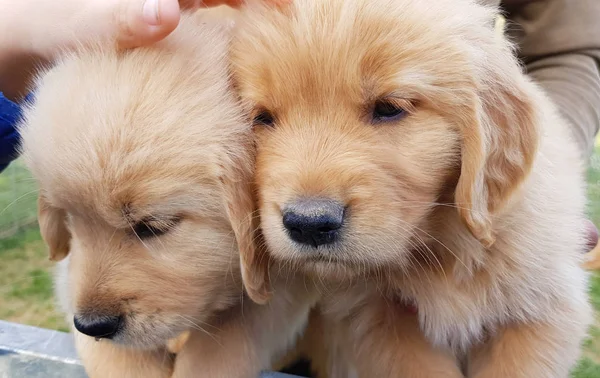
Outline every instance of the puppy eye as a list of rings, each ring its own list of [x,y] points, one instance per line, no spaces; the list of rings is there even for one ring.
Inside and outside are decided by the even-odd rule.
[[[377,101],[374,106],[373,111],[372,117],[373,121],[378,122],[389,122],[398,120],[403,117],[406,113],[405,109],[390,101],[385,101]]]
[[[260,125],[267,126],[273,126],[274,124],[274,116],[269,112],[265,110],[263,110],[255,116],[253,120],[253,124],[256,126]]]
[[[154,237],[158,237],[164,235],[172,229],[182,220],[178,217],[174,217],[166,221],[158,221],[154,219],[145,219],[137,223],[133,227],[133,232],[141,239],[148,239]]]
[[[148,224],[140,222],[133,227],[135,234],[141,239],[147,239],[153,237],[157,237],[165,234],[168,230],[152,226]]]

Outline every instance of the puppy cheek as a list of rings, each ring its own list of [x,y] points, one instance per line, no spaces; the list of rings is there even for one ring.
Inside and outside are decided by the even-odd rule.
[[[282,224],[282,215],[271,206],[262,208],[260,214],[260,226],[262,233],[269,248],[269,253],[276,258],[281,259],[291,258],[287,253],[290,246],[290,241]]]

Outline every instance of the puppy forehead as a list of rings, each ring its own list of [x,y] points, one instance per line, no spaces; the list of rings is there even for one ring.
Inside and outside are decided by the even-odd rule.
[[[42,187],[53,205],[89,219],[100,218],[115,227],[122,227],[129,221],[138,221],[150,217],[169,217],[193,214],[198,209],[208,213],[216,207],[214,199],[219,198],[219,190],[216,179],[211,172],[202,171],[203,167],[183,167],[160,163],[149,159],[147,163],[125,162],[119,170],[105,170],[94,167],[87,171],[72,171],[68,176],[57,174],[50,184],[42,182]]]
[[[27,114],[27,126],[24,130],[25,138],[25,156],[41,186],[55,206],[98,215],[114,223],[122,219],[122,208],[127,205],[135,215],[160,213],[173,216],[179,211],[205,208],[218,197],[217,184],[221,164],[226,164],[228,151],[234,151],[242,155],[249,127],[241,121],[241,112],[229,91],[226,76],[221,72],[208,69],[201,75],[192,75],[195,81],[189,83],[175,76],[182,74],[166,68],[164,73],[145,66],[134,69],[132,62],[99,55],[65,62],[47,75],[40,84],[35,105]],[[148,75],[151,71],[160,77],[149,80]],[[95,57],[102,61],[96,65],[91,60]],[[81,72],[87,68],[87,75]]]
[[[243,95],[258,103],[264,103],[274,107],[285,107],[286,98],[305,103],[321,101],[325,98],[361,103],[399,89],[409,96],[422,92],[423,84],[431,86],[452,86],[452,81],[463,80],[470,68],[468,64],[477,53],[475,45],[469,43],[469,39],[475,38],[473,31],[484,28],[492,14],[488,9],[476,6],[469,1],[458,0],[451,9],[449,1],[441,0],[432,5],[419,0],[392,0],[376,2],[362,0],[321,2],[309,0],[295,3],[284,12],[266,11],[246,12],[247,21],[240,27],[234,44],[233,58]],[[460,15],[461,5],[473,18],[470,27],[465,27],[467,15]],[[452,12],[446,14],[443,7]]]

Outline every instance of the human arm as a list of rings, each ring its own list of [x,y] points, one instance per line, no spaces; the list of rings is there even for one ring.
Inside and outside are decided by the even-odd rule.
[[[504,0],[503,4],[508,13],[508,18],[512,24],[508,28],[508,35],[519,45],[519,54],[526,66],[528,74],[546,90],[572,128],[574,137],[580,147],[583,158],[587,160],[593,151],[595,138],[600,126],[600,0],[539,0],[535,1],[513,0]]]

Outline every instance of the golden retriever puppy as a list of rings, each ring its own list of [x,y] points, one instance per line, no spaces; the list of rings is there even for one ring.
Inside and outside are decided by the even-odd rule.
[[[52,260],[61,260],[56,281],[57,294],[75,334],[77,348],[90,377],[144,377],[197,376],[198,371],[210,372],[209,377],[250,377],[269,367],[272,359],[294,340],[280,338],[280,333],[304,326],[306,315],[292,306],[279,323],[268,320],[269,311],[276,311],[279,298],[286,305],[295,294],[277,296],[273,306],[259,306],[244,297],[238,249],[253,248],[255,222],[251,180],[253,160],[251,128],[230,88],[227,57],[231,20],[213,18],[201,13],[185,17],[176,32],[158,45],[119,53],[108,43],[66,57],[38,79],[35,103],[27,110],[21,130],[23,137],[23,154],[39,185],[39,224]],[[259,354],[252,350],[239,351],[248,344],[261,347]],[[170,351],[181,351],[175,369]],[[235,361],[241,364],[233,375],[231,364]],[[264,327],[274,331],[277,338],[265,331]],[[291,324],[297,312],[298,324]]]
[[[580,266],[584,237],[584,180],[578,155],[565,124],[544,93],[522,73],[510,45],[493,30],[496,10],[469,0],[386,0],[382,1],[298,0],[278,11],[251,5],[246,10],[232,47],[233,75],[242,98],[253,107],[258,149],[256,172],[260,206],[261,227],[272,258],[282,265],[296,267],[329,287],[320,304],[328,332],[331,376],[390,377],[450,377],[497,378],[565,377],[577,359],[592,314],[586,294],[586,275]],[[250,292],[258,287],[266,267],[256,265],[252,274]]]

